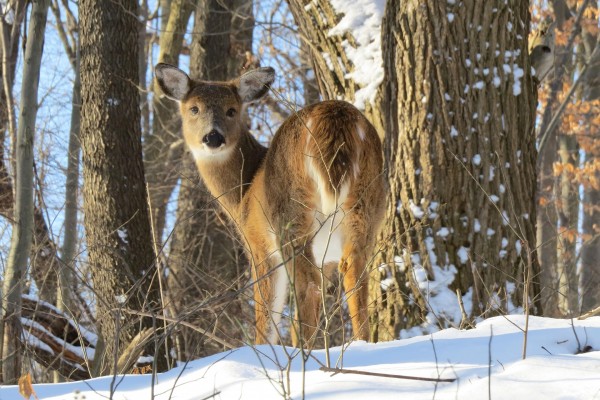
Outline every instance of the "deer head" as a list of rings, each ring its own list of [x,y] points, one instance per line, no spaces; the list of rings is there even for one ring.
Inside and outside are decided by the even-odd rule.
[[[156,66],[155,70],[157,81],[166,96],[179,102],[183,126],[184,138],[196,160],[207,159],[225,159],[233,149],[237,148],[240,138],[248,132],[242,118],[242,113],[246,105],[263,97],[268,91],[274,80],[275,74],[274,70],[270,67],[253,70],[234,80],[226,82],[212,82],[194,81],[183,71],[173,66],[161,63]]]

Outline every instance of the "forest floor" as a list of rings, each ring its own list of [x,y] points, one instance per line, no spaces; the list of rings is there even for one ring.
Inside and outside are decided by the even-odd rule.
[[[526,359],[522,358],[525,316],[513,316],[486,319],[470,330],[446,329],[430,335],[374,344],[355,341],[345,348],[337,347],[329,350],[331,368],[342,368],[338,373],[321,370],[326,362],[326,350],[314,351],[304,359],[297,349],[278,346],[248,346],[193,361],[157,376],[153,383],[151,375],[133,375],[106,377],[71,383],[33,385],[39,399],[91,400],[112,398],[117,400],[164,399],[182,400],[215,399],[353,399],[511,399],[600,399],[600,317],[578,320],[530,317]],[[0,400],[22,399],[16,386],[2,386],[0,390]],[[398,378],[398,375],[445,380],[437,382]],[[364,375],[359,372],[368,372],[376,375]]]

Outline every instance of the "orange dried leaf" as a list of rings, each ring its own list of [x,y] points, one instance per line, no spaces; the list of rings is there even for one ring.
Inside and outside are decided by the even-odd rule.
[[[562,173],[564,166],[564,164],[557,162],[556,161],[553,165],[553,173],[555,177],[560,176]]]
[[[19,392],[24,399],[29,400],[33,396],[34,399],[38,400],[38,398],[33,387],[32,382],[31,375],[29,372],[19,378],[18,382]]]
[[[561,234],[564,240],[568,241],[569,243],[573,243],[576,241],[577,237],[577,231],[573,229],[565,229]]]

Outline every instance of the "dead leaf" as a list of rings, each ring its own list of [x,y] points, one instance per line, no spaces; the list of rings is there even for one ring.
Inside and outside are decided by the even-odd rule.
[[[18,382],[19,392],[21,396],[28,400],[33,396],[34,399],[39,400],[34,390],[32,383],[31,375],[29,372],[19,378]]]

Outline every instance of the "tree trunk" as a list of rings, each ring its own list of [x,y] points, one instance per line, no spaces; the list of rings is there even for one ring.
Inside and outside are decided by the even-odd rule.
[[[164,97],[158,86],[154,84],[152,133],[148,132],[144,142],[145,165],[154,228],[155,239],[161,246],[168,201],[177,182],[177,172],[181,165],[181,151],[174,151],[174,143],[181,141],[180,122],[177,103]],[[185,30],[193,8],[193,2],[186,0],[174,0],[170,5],[168,22],[160,37],[158,61],[178,66]]]
[[[94,0],[82,0],[79,4],[81,52],[81,140],[84,184],[83,188],[86,240],[88,248],[88,257],[96,298],[96,309],[99,333],[105,344],[105,352],[96,356],[95,363],[102,363],[100,370],[104,373],[116,373],[117,360],[136,333],[145,327],[152,327],[157,323],[150,318],[136,319],[125,313],[123,309],[159,313],[162,307],[159,286],[162,279],[153,251],[141,149],[140,100],[137,84],[139,78],[138,57],[138,35],[137,2],[133,0],[106,1]],[[154,356],[153,370],[163,371],[167,366],[165,349],[159,337],[155,336],[157,343],[147,346],[146,352]]]
[[[343,99],[354,104],[357,99],[356,95],[363,87],[350,77],[350,72],[354,71],[356,67],[347,53],[346,46],[355,47],[359,45],[350,31],[339,34],[331,34],[330,30],[337,25],[343,15],[338,14],[330,0],[287,0],[292,14],[297,25],[303,43],[309,47],[314,71],[321,95],[324,100],[335,99]],[[382,139],[384,135],[383,118],[380,108],[381,97],[379,97],[380,91],[374,101],[361,101],[357,105],[375,127]],[[374,70],[378,67],[374,65]]]
[[[21,24],[25,14],[27,4],[25,0],[21,0],[14,4],[14,20],[11,25],[4,18],[0,20],[0,71],[2,79],[2,87],[0,91],[0,214],[7,218],[12,219],[12,211],[14,200],[12,184],[5,159],[5,155],[6,132],[13,141],[15,133],[15,119],[12,92],[19,47],[19,41],[21,29]]]
[[[19,119],[17,131],[16,154],[16,199],[14,213],[15,222],[12,234],[11,247],[5,271],[4,279],[2,308],[4,312],[3,321],[3,359],[2,370],[4,383],[14,384],[21,375],[21,366],[22,348],[20,344],[21,336],[21,297],[34,227],[33,202],[33,144],[38,104],[37,97],[43,47],[49,0],[39,0],[33,2],[31,13],[27,44],[25,50]]]
[[[67,160],[64,227],[64,233],[61,257],[62,263],[59,272],[59,284],[57,296],[57,308],[62,311],[73,313],[75,309],[74,286],[74,276],[76,254],[78,239],[77,221],[78,209],[77,201],[78,197],[79,183],[80,133],[81,86],[80,79],[80,62],[79,49],[76,49],[76,59],[75,78],[73,86],[73,95]]]
[[[582,302],[580,311],[584,312],[600,306],[600,207],[600,172],[596,166],[584,186],[585,192],[583,203],[584,212],[582,225],[583,233],[586,238],[581,249],[581,263],[580,290]],[[584,28],[583,37],[583,44],[585,60],[591,64],[585,77],[582,92],[585,101],[600,101],[600,39],[593,29]],[[593,150],[586,153],[586,164],[595,165],[600,157],[600,150],[597,146],[593,146]],[[587,123],[587,137],[598,139],[600,132],[599,124]],[[592,3],[589,7],[597,11],[597,5]],[[590,113],[588,118],[592,119],[598,115]]]
[[[468,1],[459,2],[413,1],[388,2],[383,25],[385,143],[384,147],[391,194],[383,234],[389,243],[381,258],[381,283],[374,287],[376,306],[373,316],[372,336],[376,340],[397,338],[401,330],[420,325],[425,332],[460,323],[461,317],[455,293],[457,288],[470,318],[518,311],[524,304],[524,271],[532,278],[539,274],[535,251],[535,209],[536,155],[534,130],[536,94],[530,71],[526,40],[529,28],[529,4]],[[533,285],[529,300],[537,299],[537,285]]]
[[[538,181],[537,208],[537,240],[536,244],[540,266],[540,280],[541,284],[540,299],[545,315],[551,317],[562,317],[558,304],[559,300],[559,277],[556,266],[557,260],[557,237],[558,215],[554,188],[555,180],[553,166],[557,156],[557,144],[556,135],[551,135],[539,156],[540,162],[540,171]]]
[[[576,137],[566,132],[559,135],[559,160],[563,167],[556,189],[557,193],[559,222],[557,254],[556,261],[556,269],[559,280],[558,284],[561,294],[558,298],[558,308],[562,316],[571,317],[579,314],[579,302],[576,248],[578,232],[579,196],[578,189],[579,185],[575,183],[574,171],[579,167],[579,150]]]

